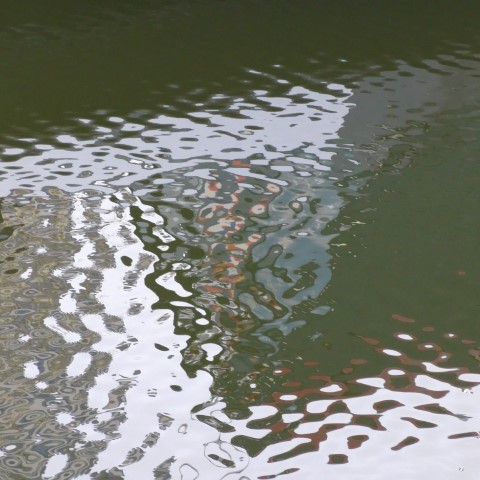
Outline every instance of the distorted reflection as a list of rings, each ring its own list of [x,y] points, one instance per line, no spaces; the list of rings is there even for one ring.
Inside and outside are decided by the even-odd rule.
[[[342,240],[359,221],[344,212],[363,194],[360,190],[375,174],[402,172],[416,152],[415,137],[426,129],[424,121],[431,111],[411,112],[409,102],[395,115],[383,111],[383,99],[374,105],[344,86],[325,82],[317,90],[301,86],[252,70],[247,75],[264,77],[284,89],[282,95],[254,89],[241,98],[217,94],[182,116],[134,111],[128,119],[100,111],[78,121],[85,129],[80,136],[54,133],[47,139],[18,138],[1,151],[12,161],[2,164],[1,243],[1,339],[0,477],[30,479],[238,479],[303,478],[312,472],[352,479],[361,465],[363,479],[373,471],[383,478],[395,471],[404,478],[416,479],[428,473],[432,459],[444,458],[440,473],[449,475],[460,468],[472,473],[480,434],[478,340],[409,317],[403,312],[391,312],[389,334],[370,335],[371,325],[348,321],[335,332],[326,319],[336,306],[324,295],[333,275],[333,258],[346,245]],[[376,125],[371,130],[355,122],[353,113],[362,103],[403,125]],[[400,90],[416,91],[400,72],[388,73]],[[365,138],[351,143],[348,137],[356,127]]]

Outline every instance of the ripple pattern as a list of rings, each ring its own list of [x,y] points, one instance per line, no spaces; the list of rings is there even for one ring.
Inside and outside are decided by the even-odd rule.
[[[270,88],[247,90],[242,97],[194,92],[183,116],[163,105],[159,112],[138,111],[122,116],[100,109],[87,118],[75,118],[75,132],[53,130],[43,140],[20,136],[2,145],[0,257],[1,304],[0,347],[7,354],[0,357],[0,478],[43,479],[237,479],[303,478],[312,472],[337,478],[383,479],[393,471],[413,480],[426,475],[439,457],[446,460],[434,469],[446,478],[459,469],[473,475],[479,435],[479,338],[467,338],[395,312],[386,321],[397,324],[391,337],[365,335],[361,326],[344,334],[346,364],[329,361],[323,353],[332,349],[324,319],[333,307],[322,296],[334,273],[332,259],[340,244],[341,234],[360,223],[339,216],[343,208],[363,195],[362,187],[376,175],[399,175],[418,151],[417,139],[440,106],[420,86],[422,74],[404,65],[380,78],[364,79],[365,94],[338,84],[284,76],[280,64],[272,75],[250,69],[245,76],[259,79]],[[384,100],[372,105],[365,100],[386,88],[387,81],[396,84],[399,93],[416,92],[387,125],[374,122],[362,128],[354,118],[361,106],[384,111]],[[431,68],[421,73],[442,85],[442,75]],[[301,352],[288,345],[289,340],[300,335]],[[359,128],[360,141],[350,132]]]

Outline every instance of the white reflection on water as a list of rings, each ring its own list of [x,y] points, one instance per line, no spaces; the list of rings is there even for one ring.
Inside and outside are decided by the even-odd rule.
[[[462,389],[424,376],[422,382],[443,390],[445,394],[438,403],[443,407],[459,415],[442,415],[440,420],[438,414],[419,410],[422,405],[430,404],[434,401],[430,395],[413,392],[400,392],[382,388],[375,388],[370,395],[343,400],[352,415],[340,414],[331,414],[322,422],[301,423],[295,432],[299,435],[317,433],[322,427],[331,423],[344,426],[328,433],[327,438],[321,442],[320,450],[275,463],[268,461],[273,457],[290,451],[297,445],[311,441],[308,436],[296,438],[280,444],[272,444],[251,461],[248,467],[243,473],[247,478],[273,478],[282,472],[289,471],[288,479],[312,478],[316,475],[334,475],[336,479],[382,480],[393,475],[397,478],[420,479],[433,474],[440,479],[448,479],[461,472],[469,479],[476,479],[480,473],[478,462],[480,431],[480,417],[478,413],[478,403],[480,399],[480,389],[478,383],[471,388]],[[373,407],[376,403],[393,399],[403,405],[381,414],[380,419],[383,430],[377,431],[351,422],[352,416],[379,414]],[[312,401],[306,408],[311,413],[324,412],[339,400]],[[412,419],[433,423],[435,428],[418,428],[405,419]],[[348,455],[348,463],[331,465],[330,456]],[[360,448],[350,445],[348,437],[366,437]],[[409,437],[416,439],[411,446],[406,445],[401,449],[402,441]],[[245,425],[245,435],[252,436]],[[241,432],[240,425],[235,428]]]
[[[25,380],[35,380],[36,396],[41,392],[56,397],[55,406],[47,415],[54,415],[57,427],[76,432],[68,441],[68,461],[62,472],[85,472],[80,478],[93,478],[96,473],[121,471],[126,479],[168,478],[219,478],[244,471],[250,460],[245,451],[231,444],[231,434],[223,434],[195,417],[205,414],[236,427],[222,412],[222,399],[211,398],[212,377],[200,369],[194,378],[188,377],[181,364],[189,336],[175,334],[174,310],[192,305],[184,301],[193,295],[176,280],[177,272],[189,268],[188,259],[179,259],[171,265],[171,270],[155,277],[155,283],[177,296],[170,309],[152,309],[158,297],[145,286],[146,277],[155,273],[155,264],[175,239],[167,229],[163,218],[126,189],[117,189],[143,179],[151,179],[150,192],[161,184],[178,181],[178,169],[186,175],[209,180],[212,170],[224,169],[235,178],[239,176],[287,185],[287,181],[254,172],[255,166],[272,166],[270,171],[303,177],[327,173],[333,153],[323,149],[335,138],[350,107],[347,101],[351,92],[332,86],[336,95],[320,94],[294,85],[284,97],[275,97],[262,90],[253,92],[254,103],[242,98],[232,99],[230,114],[214,110],[179,118],[162,115],[151,118],[143,125],[134,125],[119,118],[109,118],[106,126],[92,124],[92,139],[80,141],[71,135],[58,135],[53,145],[26,145],[25,155],[3,170],[2,194],[7,195],[11,185],[28,189],[29,195],[36,194],[52,183],[71,195],[60,194],[63,207],[49,217],[32,222],[50,230],[50,236],[71,245],[70,259],[60,254],[56,243],[40,237],[32,239],[30,247],[45,259],[52,258],[46,270],[27,265],[19,277],[36,285],[50,276],[60,282],[61,288],[48,293],[51,310],[42,307],[42,322],[51,340],[42,346],[51,350],[59,365],[44,372],[34,360],[26,361],[24,369]],[[152,231],[158,246],[155,254],[147,251],[137,235],[131,213],[132,206],[140,210],[142,219],[155,225]],[[54,454],[46,465],[45,476],[56,475],[61,471],[66,456]],[[223,354],[221,346],[206,340],[201,346],[210,362]],[[249,157],[251,168],[230,165],[231,160]],[[211,321],[206,311],[192,306],[199,313],[198,324]],[[116,192],[112,198],[85,190],[93,187],[97,191]],[[151,177],[152,173],[170,173],[172,178]],[[207,405],[203,411],[191,414],[195,406]],[[293,165],[275,165],[279,159]],[[56,390],[61,377],[62,390]],[[259,415],[263,407],[254,408]],[[83,468],[75,467],[81,460]]]
[[[251,165],[270,165],[273,172],[293,171],[296,164],[322,171],[330,170],[328,163],[334,153],[325,149],[331,141],[338,138],[338,131],[352,105],[349,101],[351,90],[331,84],[332,94],[319,93],[300,86],[291,86],[283,96],[274,96],[263,90],[249,92],[249,98],[229,98],[222,95],[213,96],[202,112],[195,111],[179,117],[165,114],[141,118],[142,124],[133,130],[126,119],[104,116],[99,120],[106,125],[97,125],[92,120],[79,119],[91,126],[90,138],[82,139],[63,134],[57,135],[48,148],[39,148],[29,139],[25,139],[25,150],[16,152],[6,146],[2,154],[16,154],[16,161],[0,170],[0,196],[7,195],[13,185],[39,192],[46,186],[54,184],[66,191],[73,192],[92,187],[99,191],[111,192],[120,187],[128,187],[134,182],[150,178],[151,186],[173,182],[179,169],[187,176],[211,180],[210,170],[222,167],[233,174],[262,179],[286,185],[286,181],[271,179],[246,168],[237,168],[229,165],[231,161],[240,158],[251,158]],[[293,166],[275,165],[278,158],[283,158]],[[229,108],[225,109],[225,102],[230,103]],[[311,175],[306,170],[301,175]]]
[[[121,471],[125,479],[171,478],[178,479],[256,478],[288,473],[288,478],[308,478],[335,473],[335,478],[384,479],[394,471],[411,480],[423,477],[432,469],[446,477],[461,468],[470,475],[475,471],[472,437],[454,438],[465,433],[479,431],[478,403],[480,392],[477,386],[463,390],[426,374],[413,377],[414,391],[400,392],[387,388],[385,378],[357,378],[355,382],[371,387],[370,394],[343,399],[348,412],[328,414],[324,420],[309,420],[308,415],[326,412],[340,400],[323,398],[347,392],[347,386],[332,382],[318,387],[319,400],[309,402],[304,413],[282,413],[283,423],[303,422],[291,427],[291,439],[271,443],[252,459],[240,448],[232,446],[233,437],[265,438],[273,427],[253,429],[248,422],[278,414],[282,405],[300,399],[296,393],[282,395],[277,405],[252,405],[248,420],[231,420],[222,411],[226,403],[211,396],[212,376],[201,370],[191,379],[181,365],[189,337],[175,332],[174,312],[181,308],[196,308],[187,302],[192,293],[175,279],[178,272],[189,268],[188,259],[177,259],[169,271],[154,278],[157,284],[179,297],[168,309],[152,309],[158,297],[145,286],[146,277],[155,273],[155,263],[175,240],[161,216],[139,200],[140,193],[149,193],[163,183],[182,183],[183,176],[211,180],[216,169],[285,186],[305,189],[298,200],[299,205],[309,187],[327,183],[333,153],[326,149],[338,136],[352,105],[351,91],[340,87],[340,98],[293,86],[285,97],[274,97],[263,91],[255,91],[256,104],[242,98],[231,99],[231,117],[218,111],[193,112],[184,118],[157,114],[139,125],[114,116],[100,126],[92,122],[92,139],[84,140],[59,134],[55,146],[41,145],[25,149],[26,155],[15,162],[16,169],[4,168],[3,195],[10,193],[11,184],[37,192],[54,183],[69,193],[52,216],[35,226],[29,245],[42,259],[49,258],[40,271],[29,264],[18,276],[27,285],[51,278],[61,281],[61,287],[50,291],[44,283],[39,332],[51,341],[43,343],[40,353],[56,355],[59,362],[45,371],[40,361],[24,354],[21,381],[32,404],[20,406],[23,410],[48,411],[42,415],[55,418],[58,438],[68,431],[68,455],[47,452],[37,464],[46,464],[45,476],[74,471],[73,460],[84,460],[79,478],[94,478],[94,473]],[[141,210],[141,219],[155,224],[154,236],[160,243],[155,254],[147,251],[135,231],[131,207]],[[441,405],[456,415],[443,415],[437,427],[419,429],[404,418],[436,422],[439,416],[415,408],[431,402],[434,392],[442,392]],[[316,443],[321,449],[275,463],[269,459],[289,452],[296,446],[313,442],[311,437],[327,425],[341,425]],[[356,416],[377,415],[374,403],[395,399],[404,405],[382,414],[378,431],[355,423]],[[322,216],[335,218],[344,201],[333,189],[323,197]],[[266,166],[281,176],[274,179],[245,167],[233,167],[231,160],[249,158],[251,167]],[[202,345],[210,360],[225,354],[220,346],[207,342]],[[222,434],[198,418],[210,417],[232,428]],[[348,172],[337,166],[334,180],[365,167],[352,161]],[[150,180],[150,185],[135,191],[117,190],[140,180]],[[362,448],[349,447],[348,436],[368,436]],[[328,465],[330,455],[348,455],[349,464]],[[285,245],[294,241],[282,233],[270,236],[270,242]],[[314,220],[301,237],[321,232],[320,220]],[[392,451],[408,436],[419,438],[418,444]],[[23,352],[28,352],[31,339],[23,332],[17,336]],[[93,201],[86,188],[116,194],[112,197],[101,194]],[[197,308],[198,325],[211,320],[206,312]],[[389,357],[402,358],[402,352],[386,348],[380,351]],[[438,373],[441,367],[426,363],[426,373]],[[329,238],[315,240],[325,251]],[[402,376],[402,370],[391,369],[389,376]],[[68,259],[59,243],[70,246]],[[275,223],[285,217],[277,209]],[[25,441],[24,454],[34,450]],[[49,408],[34,403],[40,397]],[[16,235],[20,237],[23,231],[19,221]],[[479,380],[464,373],[463,380]],[[301,108],[294,97],[306,100]],[[70,176],[57,175],[57,171],[70,172]],[[49,244],[51,234],[59,244]],[[321,291],[320,281],[311,288]],[[2,448],[6,456],[10,450],[8,445]],[[36,441],[43,442],[42,431]],[[154,172],[165,176],[152,178]],[[204,409],[191,413],[199,405]]]
[[[73,313],[69,303],[64,313],[75,315],[87,330],[95,333],[94,342],[72,357],[65,371],[72,381],[88,372],[94,352],[105,352],[110,358],[108,367],[103,373],[93,370],[94,384],[88,391],[88,406],[96,415],[88,422],[81,421],[74,427],[82,433],[83,442],[105,442],[105,449],[100,449],[97,461],[90,474],[119,467],[127,479],[152,478],[153,472],[164,460],[178,459],[178,465],[172,472],[184,471],[189,465],[196,470],[208,473],[209,478],[216,478],[216,468],[205,458],[202,445],[208,440],[216,442],[218,435],[212,428],[195,420],[191,413],[192,408],[199,403],[210,400],[211,376],[202,372],[194,379],[189,379],[181,366],[181,350],[185,348],[187,338],[174,334],[173,310],[154,310],[150,307],[157,299],[155,294],[145,287],[145,277],[153,272],[153,265],[158,257],[147,252],[135,233],[129,212],[132,204],[144,210],[147,218],[160,226],[164,220],[128,193],[124,197],[120,194],[115,195],[116,203],[105,197],[97,204],[92,204],[84,194],[74,194],[72,214],[72,230],[76,238],[81,238],[83,243],[80,251],[73,257],[71,266],[64,266],[57,276],[66,279],[71,288],[68,294],[74,304],[84,292],[84,285],[94,272],[100,279],[95,291],[89,294],[95,298],[95,309],[100,313],[93,313],[77,308]],[[78,343],[84,334],[69,331],[59,326],[55,318],[45,320],[46,325],[67,342]],[[112,434],[103,434],[101,426],[118,416],[123,417],[118,427]],[[122,320],[122,332],[112,331],[105,320],[113,316]],[[109,263],[107,269],[88,262],[88,258],[100,258]],[[38,371],[31,361],[25,367],[25,375],[29,378]],[[166,347],[164,352],[155,348],[155,341]],[[131,266],[126,266],[121,257],[131,258]],[[175,288],[176,283],[164,283],[163,288]],[[172,390],[171,384],[182,386],[180,391]],[[53,461],[48,463],[47,472],[53,469]],[[73,414],[67,423],[76,422]],[[91,207],[99,211],[95,215]],[[66,305],[60,302],[60,310]]]

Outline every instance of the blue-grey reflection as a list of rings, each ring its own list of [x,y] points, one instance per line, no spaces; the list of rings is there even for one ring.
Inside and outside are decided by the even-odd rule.
[[[447,453],[452,438],[466,443],[479,428],[477,418],[463,428],[478,404],[478,376],[457,367],[441,367],[448,348],[419,340],[410,329],[398,333],[398,339],[438,353],[432,361],[422,361],[381,339],[359,336],[366,356],[381,355],[384,368],[365,378],[354,370],[367,361],[347,355],[351,362],[343,367],[344,380],[334,379],[313,355],[319,344],[328,349],[322,318],[332,305],[323,305],[321,293],[331,279],[331,247],[338,233],[352,225],[334,225],[343,207],[354,200],[374,170],[401,171],[415,150],[401,144],[439,104],[431,99],[427,109],[410,113],[410,107],[424,101],[425,92],[405,103],[389,125],[362,126],[355,116],[361,107],[390,122],[381,87],[366,79],[364,95],[338,85],[323,84],[324,93],[287,83],[283,96],[253,89],[243,98],[214,95],[187,115],[147,114],[125,119],[104,111],[78,121],[91,130],[88,139],[62,134],[38,141],[22,137],[1,152],[13,161],[3,165],[2,286],[2,349],[10,353],[2,359],[2,420],[6,426],[2,437],[0,466],[4,474],[33,478],[67,475],[79,478],[223,478],[228,475],[271,478],[280,473],[304,475],[298,470],[299,454],[306,467],[351,462],[341,474],[348,478],[357,462],[368,472],[385,442],[390,445],[384,463],[402,464],[404,447],[419,441],[422,455],[437,438],[436,447]],[[418,92],[416,83],[401,75],[390,74],[399,92]],[[450,372],[454,380],[440,380],[436,375]],[[392,358],[398,359],[405,368],[393,368]],[[441,416],[441,442],[435,426]],[[475,385],[462,390],[459,380]],[[296,335],[297,342],[287,349],[288,341]]]

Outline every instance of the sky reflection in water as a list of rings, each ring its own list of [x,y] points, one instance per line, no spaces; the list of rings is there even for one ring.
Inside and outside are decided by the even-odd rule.
[[[129,479],[312,478],[324,473],[340,478],[384,478],[392,472],[413,480],[433,472],[443,479],[460,472],[473,479],[480,426],[478,411],[480,350],[474,332],[458,332],[409,315],[391,304],[389,315],[359,324],[352,306],[349,318],[334,317],[340,308],[327,291],[339,262],[348,266],[348,249],[364,213],[355,207],[372,182],[382,182],[384,176],[400,176],[413,162],[431,125],[455,102],[446,94],[452,81],[466,83],[461,95],[474,90],[460,58],[421,69],[401,64],[398,69],[374,73],[353,88],[320,80],[293,78],[279,65],[269,74],[250,69],[244,79],[261,78],[262,89],[245,89],[242,97],[219,92],[189,103],[183,114],[168,114],[168,104],[155,111],[133,111],[127,116],[100,110],[76,120],[78,126],[61,133],[57,124],[41,138],[11,137],[2,148],[1,182],[2,350],[0,478],[122,478]],[[458,270],[457,281],[468,275]],[[468,68],[479,71],[473,59]]]

